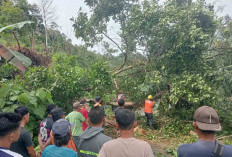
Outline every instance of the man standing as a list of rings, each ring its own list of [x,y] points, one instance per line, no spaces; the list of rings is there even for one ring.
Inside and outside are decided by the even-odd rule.
[[[54,122],[55,122],[61,119],[64,119],[64,114],[62,108],[54,108],[51,112],[52,118]],[[74,142],[72,136],[71,132],[70,134],[71,138],[69,138],[69,143],[68,141],[67,147],[70,148],[76,152],[77,152],[77,150]],[[50,132],[50,137],[47,143],[46,143],[47,145],[45,147],[49,145],[49,144],[53,144],[54,146],[55,142],[54,140],[53,131],[55,129],[51,129],[53,130]]]
[[[154,96],[150,95],[148,96],[148,100],[145,101],[145,107],[144,109],[145,115],[147,119],[147,126],[149,126],[151,130],[152,129],[153,130],[154,129],[153,124],[153,112],[154,104],[153,97]]]
[[[92,108],[89,113],[89,121],[91,125],[91,127],[87,128],[85,132],[82,133],[77,140],[76,144],[79,154],[78,152],[78,156],[83,157],[89,157],[98,156],[98,154],[104,143],[112,139],[103,133],[104,129],[102,127],[105,121],[105,113],[102,107],[97,106]]]
[[[48,105],[46,110],[48,114],[47,118],[46,118],[43,120],[42,121],[40,124],[40,132],[38,136],[38,140],[41,150],[41,152],[44,148],[50,137],[50,132],[52,128],[52,126],[54,123],[53,118],[52,120],[51,110],[55,108],[55,105],[54,104],[50,104]]]
[[[20,154],[25,157],[36,157],[36,153],[33,147],[33,144],[32,139],[30,134],[25,128],[26,124],[29,122],[29,118],[30,114],[28,108],[24,107],[19,107],[14,110],[15,114],[16,112],[20,117],[21,119],[20,123],[21,129],[20,136],[17,142],[11,144],[10,150],[11,150]]]
[[[125,100],[124,99],[120,99],[118,100],[118,104],[119,108],[118,106],[114,111],[115,114],[118,110],[123,109],[125,104]]]
[[[0,156],[3,157],[22,157],[20,154],[13,152],[9,150],[12,143],[17,141],[20,135],[21,128],[20,127],[20,118],[17,114],[13,113],[1,113],[0,116]]]
[[[215,131],[221,131],[221,126],[220,124],[218,115],[216,111],[212,108],[208,106],[202,106],[195,111],[193,125],[196,130],[196,132],[198,136],[198,142],[190,144],[184,144],[180,146],[179,147],[177,153],[178,157],[227,157],[231,157],[232,155],[232,146],[224,145],[216,141]]]
[[[71,137],[71,126],[69,122],[67,120],[63,119],[60,119],[56,121],[52,127],[52,131],[54,138],[54,144],[56,145],[51,145],[45,148],[42,154],[42,157],[77,157],[77,153],[71,149],[69,148],[67,148],[68,143]]]
[[[127,109],[121,109],[116,112],[116,127],[119,128],[120,134],[121,136],[117,139],[106,142],[101,149],[98,157],[154,157],[152,150],[150,146],[147,142],[140,140],[137,139],[133,137],[134,131],[135,126],[136,128],[137,122],[135,122],[135,116],[133,112]]]
[[[86,104],[85,100],[81,100],[80,102],[82,115],[84,116],[85,120],[85,122],[82,122],[82,128],[84,132],[88,126],[87,124],[88,116],[88,112],[85,107],[86,105]]]
[[[72,129],[72,136],[76,138],[78,136],[83,132],[82,126],[82,122],[86,121],[85,120],[85,119],[82,114],[81,109],[80,103],[77,102],[73,104],[73,111],[66,116],[65,119],[67,120],[75,126]]]

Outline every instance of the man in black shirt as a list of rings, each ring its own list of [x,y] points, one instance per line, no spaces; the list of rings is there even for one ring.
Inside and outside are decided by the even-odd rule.
[[[123,99],[119,99],[118,102],[119,107],[117,107],[114,111],[115,113],[119,110],[124,108],[125,102],[125,100]]]
[[[21,120],[20,123],[21,129],[20,136],[17,142],[11,144],[10,150],[11,150],[20,154],[25,157],[36,157],[36,153],[33,147],[33,144],[31,136],[29,132],[24,128],[29,121],[29,118],[30,114],[28,108],[24,107],[19,107],[15,109],[15,113],[16,113],[20,116]]]

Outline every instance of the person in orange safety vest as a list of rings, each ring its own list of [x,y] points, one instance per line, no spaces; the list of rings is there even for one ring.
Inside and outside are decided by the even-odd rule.
[[[151,127],[149,128],[153,130],[154,129],[153,124],[153,111],[154,105],[153,96],[151,95],[149,95],[147,100],[145,102],[145,107],[144,109],[145,115],[147,119],[147,126]]]

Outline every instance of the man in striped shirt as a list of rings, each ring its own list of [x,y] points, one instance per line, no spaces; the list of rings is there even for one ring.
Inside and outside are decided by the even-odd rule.
[[[84,123],[85,119],[82,114],[81,107],[80,103],[78,102],[77,102],[73,104],[73,111],[66,116],[65,119],[69,121],[69,122],[73,124],[74,127],[72,129],[72,135],[74,138],[80,135],[83,131],[82,127],[82,123],[83,121]]]

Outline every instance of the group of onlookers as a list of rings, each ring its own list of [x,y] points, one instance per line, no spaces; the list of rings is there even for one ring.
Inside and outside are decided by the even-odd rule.
[[[119,107],[115,111],[116,127],[119,133],[119,136],[116,140],[104,134],[105,118],[106,114],[102,106],[103,102],[99,96],[96,100],[96,105],[87,112],[84,99],[83,101],[73,103],[73,111],[66,116],[61,108],[57,107],[53,104],[48,105],[47,110],[47,117],[40,122],[40,130],[38,140],[41,150],[40,154],[36,154],[30,133],[25,128],[26,124],[28,123],[30,114],[28,109],[25,107],[19,107],[15,109],[15,113],[0,113],[0,157],[40,157],[38,156],[47,157],[92,157],[96,156],[101,157],[153,157],[154,153],[147,142],[134,138],[134,129],[137,125],[137,121],[135,119],[135,114],[131,111],[123,107],[126,102],[122,99],[118,100]],[[214,109],[208,106],[204,106],[197,109],[194,115],[194,120],[193,124],[199,139],[198,143],[186,144],[179,146],[177,153],[179,157],[212,157],[216,156],[221,157],[232,157],[232,146],[222,144],[216,140],[215,132],[221,130],[221,126],[219,121],[219,117]]]

